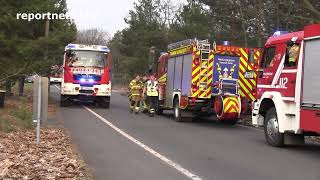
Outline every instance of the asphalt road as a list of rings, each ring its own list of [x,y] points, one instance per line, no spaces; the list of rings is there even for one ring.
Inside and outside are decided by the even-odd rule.
[[[232,180],[236,179],[251,180],[320,180],[320,146],[313,144],[297,147],[276,148],[268,146],[265,142],[262,130],[247,127],[222,125],[211,120],[201,120],[193,122],[176,123],[172,118],[172,113],[165,111],[165,115],[151,118],[143,114],[130,114],[128,110],[128,101],[126,97],[113,93],[110,109],[102,109],[88,105],[89,111],[81,105],[76,105],[60,109],[65,127],[70,130],[73,141],[77,145],[85,160],[92,169],[96,179],[107,180],[169,180],[192,179],[185,174],[190,173],[203,180]],[[51,95],[58,103],[59,99],[57,87],[52,87]],[[172,161],[173,165],[158,157],[157,153]],[[148,147],[143,148],[129,138],[133,138]],[[115,126],[111,128],[103,119]],[[149,152],[147,148],[152,148],[155,152]]]

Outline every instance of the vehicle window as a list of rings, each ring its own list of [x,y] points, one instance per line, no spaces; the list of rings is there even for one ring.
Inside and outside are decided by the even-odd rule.
[[[102,68],[106,67],[107,63],[107,53],[95,51],[73,51],[73,53],[74,55],[69,59],[68,66],[77,67],[95,67]]]
[[[296,63],[298,59],[300,47],[300,45],[296,43],[295,44],[287,45],[286,49],[285,66],[286,67],[295,67],[296,65]]]
[[[274,64],[275,53],[276,47],[270,47],[266,49],[264,53],[263,60],[262,64],[261,65],[262,68],[265,68],[272,67]]]

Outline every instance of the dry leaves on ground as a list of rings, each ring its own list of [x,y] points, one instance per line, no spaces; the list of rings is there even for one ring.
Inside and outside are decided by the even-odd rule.
[[[55,129],[46,129],[41,131],[41,142],[38,146],[35,142],[35,132],[33,131],[15,132],[7,134],[0,134],[0,179],[67,179],[82,179],[84,176],[84,171],[85,169],[77,159],[72,150],[70,138],[61,130]]]

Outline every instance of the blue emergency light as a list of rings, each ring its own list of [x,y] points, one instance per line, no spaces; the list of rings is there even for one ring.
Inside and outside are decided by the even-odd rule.
[[[230,42],[228,41],[223,41],[223,45],[228,46],[230,45]]]
[[[70,44],[66,47],[69,49],[75,48],[77,47],[73,44]]]
[[[101,50],[104,51],[108,52],[109,50],[109,48],[105,47],[101,47]]]
[[[279,36],[284,34],[288,34],[288,31],[275,31],[273,35],[274,36]]]

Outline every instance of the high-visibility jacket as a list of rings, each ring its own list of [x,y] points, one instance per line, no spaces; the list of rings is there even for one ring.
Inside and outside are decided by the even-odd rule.
[[[296,62],[296,58],[298,57],[299,50],[299,46],[298,45],[294,45],[290,48],[289,53],[289,62],[295,63]]]
[[[152,83],[150,79],[148,82],[147,80],[146,86],[147,96],[158,96],[158,83],[159,82],[155,81]]]
[[[139,96],[141,95],[141,91],[143,87],[142,83],[141,82],[134,79],[134,80],[131,81],[129,85],[130,93],[132,96]]]

